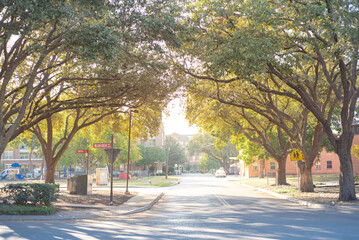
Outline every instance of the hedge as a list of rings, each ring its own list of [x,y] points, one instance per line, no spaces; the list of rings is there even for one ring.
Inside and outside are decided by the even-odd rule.
[[[57,197],[57,193],[59,192],[59,184],[50,184],[32,183],[30,184],[18,183],[16,184],[7,184],[4,188],[4,192],[8,194],[6,200],[13,200],[16,205],[23,205],[42,206],[40,205],[50,206],[51,202],[55,201]]]

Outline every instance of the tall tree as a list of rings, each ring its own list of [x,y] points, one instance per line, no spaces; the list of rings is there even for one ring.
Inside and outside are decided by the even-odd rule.
[[[187,116],[194,121],[198,121],[205,125],[220,127],[221,124],[226,123],[233,129],[231,134],[243,133],[252,141],[262,145],[278,163],[277,184],[286,184],[285,169],[287,155],[292,147],[298,148],[303,154],[304,158],[304,162],[299,162],[299,166],[301,175],[301,182],[300,187],[302,192],[310,192],[314,191],[311,169],[321,147],[324,136],[324,131],[320,124],[310,113],[306,108],[287,97],[274,95],[263,93],[250,84],[236,82],[228,83],[215,83],[200,79],[196,79],[194,84],[188,87],[189,92],[188,96],[189,106]],[[219,122],[216,116],[223,121]],[[273,139],[273,133],[277,134]]]
[[[7,0],[0,3],[1,14],[0,19],[0,77],[1,81],[0,94],[0,154],[5,148],[7,143],[23,132],[33,127],[41,121],[48,118],[53,114],[67,109],[86,108],[101,106],[114,106],[114,101],[119,97],[116,92],[118,88],[131,90],[133,86],[146,85],[142,90],[151,89],[151,87],[145,84],[148,79],[144,79],[144,75],[138,73],[150,69],[154,70],[151,75],[148,71],[146,78],[157,78],[157,85],[153,83],[152,87],[159,88],[163,81],[167,88],[175,88],[174,80],[167,77],[169,73],[161,60],[165,54],[165,43],[176,45],[176,39],[173,34],[175,26],[173,19],[173,13],[166,5],[167,1],[106,1],[101,0],[87,1],[78,0],[62,1],[27,1],[23,0],[15,1]],[[72,91],[79,91],[74,96],[68,93]]]
[[[173,167],[176,164],[184,164],[188,161],[186,153],[185,146],[183,146],[172,136],[170,135],[166,137],[164,146],[163,147],[164,150],[166,154],[166,158],[167,160],[167,155],[169,160],[168,165],[169,167]],[[168,152],[169,154],[168,156],[167,154]]]
[[[266,0],[234,1],[229,2],[208,0],[194,3],[188,8],[189,14],[188,22],[192,32],[186,40],[190,41],[188,54],[193,54],[205,64],[201,73],[192,70],[186,71],[205,79],[217,82],[247,81],[262,91],[271,94],[289,97],[302,104],[315,116],[320,123],[340,160],[340,188],[339,199],[344,201],[356,199],[353,174],[353,169],[350,151],[353,137],[352,124],[359,94],[357,86],[357,79],[358,43],[359,33],[357,24],[358,18],[356,12],[359,7],[358,2],[348,1],[319,1],[315,2],[299,1],[270,1]],[[342,128],[339,134],[331,128],[331,117],[333,110],[338,105],[341,109],[340,120]]]
[[[166,154],[164,149],[156,146],[147,146],[141,145],[139,146],[140,150],[142,159],[140,159],[137,163],[138,165],[142,165],[144,169],[145,170],[146,170],[148,165],[154,165],[156,161],[157,162],[165,162],[166,158]]]

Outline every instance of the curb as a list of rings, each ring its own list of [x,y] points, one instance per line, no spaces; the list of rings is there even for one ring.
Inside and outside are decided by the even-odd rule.
[[[119,214],[120,215],[125,215],[137,213],[143,212],[148,210],[152,208],[151,207],[159,201],[165,194],[163,192],[158,196],[150,203],[143,207],[142,207]]]
[[[142,207],[141,207],[124,212],[119,212],[119,210],[113,209],[109,209],[109,207],[107,206],[102,207],[103,210],[108,211],[106,215],[94,215],[90,212],[89,211],[89,216],[78,216],[80,217],[72,216],[73,217],[68,216],[66,217],[50,215],[36,215],[31,216],[27,215],[29,217],[23,217],[26,215],[14,215],[13,218],[7,218],[2,219],[0,214],[0,221],[52,221],[73,220],[78,220],[89,219],[102,218],[112,216],[115,214],[117,216],[133,214],[143,212],[148,210],[162,198],[165,194],[163,192],[160,194],[153,200],[148,204]],[[8,215],[2,215],[5,216],[10,216]],[[98,211],[99,209],[95,210]]]

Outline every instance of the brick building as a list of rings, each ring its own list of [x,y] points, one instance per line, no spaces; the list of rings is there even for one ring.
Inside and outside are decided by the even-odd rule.
[[[26,146],[22,144],[16,149],[6,148],[2,155],[1,156],[1,163],[4,165],[4,169],[10,168],[11,164],[16,163],[20,164],[23,168],[30,168],[30,151]],[[32,152],[31,160],[32,166],[32,168],[40,168],[42,163],[43,163],[43,159],[40,155],[39,157],[39,152],[37,149]]]
[[[312,174],[340,174],[340,163],[339,158],[337,154],[333,152],[329,152],[324,148],[315,161],[312,168]],[[264,161],[256,161],[252,164],[248,166],[245,166],[244,162],[240,160],[240,172],[241,176],[246,177],[259,177],[261,172],[265,176],[273,176],[278,166],[276,161],[271,159]],[[287,175],[297,175],[296,165],[296,161],[291,161],[288,155],[286,165],[286,171]],[[354,175],[359,175],[359,159],[355,155],[352,149],[352,153],[353,171]],[[353,142],[353,147],[357,146],[359,149],[359,125],[357,125]]]

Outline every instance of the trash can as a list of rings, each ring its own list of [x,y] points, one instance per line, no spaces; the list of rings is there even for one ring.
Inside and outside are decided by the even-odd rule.
[[[96,168],[96,183],[97,187],[99,185],[107,185],[108,183],[108,173],[107,168]]]
[[[69,178],[67,181],[67,189],[70,193],[71,194],[75,194],[82,195],[91,194],[92,192],[92,176],[90,175],[79,175]]]

